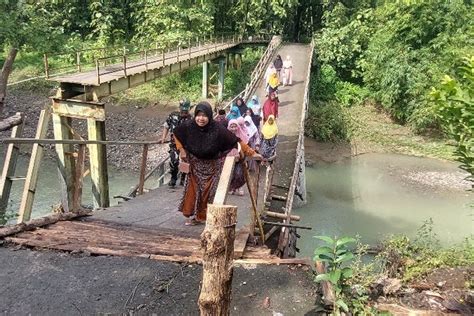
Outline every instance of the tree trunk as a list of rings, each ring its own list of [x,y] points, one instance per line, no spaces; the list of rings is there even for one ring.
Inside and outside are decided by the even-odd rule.
[[[12,67],[18,51],[16,48],[11,48],[9,53],[3,65],[2,70],[0,76],[0,118],[4,117],[3,116],[3,112],[4,102],[6,95],[6,91],[8,79],[9,76],[12,71]]]
[[[221,315],[230,315],[230,309],[233,269],[233,261],[234,249],[235,229],[237,210],[236,206],[218,205],[209,204],[207,214],[206,226],[201,236],[201,244],[204,251],[203,258],[203,275],[202,286],[199,298],[199,306],[201,316]]]
[[[0,131],[3,131],[8,130],[17,125],[21,124],[23,120],[23,115],[22,113],[18,113],[5,119],[0,121]]]

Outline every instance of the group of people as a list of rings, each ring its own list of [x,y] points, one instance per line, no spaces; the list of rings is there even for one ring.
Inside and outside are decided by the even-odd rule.
[[[164,142],[170,134],[170,168],[171,178],[169,185],[173,187],[177,184],[179,171],[181,170],[180,185],[184,185],[184,194],[178,209],[187,218],[186,225],[194,225],[205,222],[208,202],[212,202],[216,192],[219,178],[223,165],[226,156],[236,156],[237,160],[230,184],[229,194],[244,195],[243,187],[245,184],[244,167],[257,172],[256,160],[262,160],[266,163],[270,163],[276,155],[276,149],[278,142],[278,85],[292,85],[292,67],[290,58],[282,62],[279,55],[276,59],[267,71],[267,88],[266,99],[262,107],[256,94],[247,104],[242,98],[237,98],[228,114],[221,108],[214,117],[211,105],[204,101],[197,104],[194,111],[194,118],[189,114],[190,104],[186,99],[180,101],[179,110],[170,114],[164,125],[164,131],[160,142]],[[275,75],[278,81],[275,85]]]

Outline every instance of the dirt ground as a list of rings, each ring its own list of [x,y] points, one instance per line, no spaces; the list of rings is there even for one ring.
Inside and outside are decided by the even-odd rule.
[[[200,265],[188,265],[138,258],[99,256],[89,256],[85,254],[71,254],[59,252],[33,250],[0,246],[0,314],[11,315],[84,315],[99,314],[182,315],[199,315],[197,300],[199,292],[202,270]],[[303,267],[256,265],[234,268],[232,308],[232,315],[272,315],[277,312],[286,315],[315,315],[316,290],[308,269]],[[264,301],[270,302],[264,307]]]

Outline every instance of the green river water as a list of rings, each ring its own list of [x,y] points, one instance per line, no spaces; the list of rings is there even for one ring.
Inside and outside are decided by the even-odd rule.
[[[301,237],[298,244],[300,255],[312,257],[317,241],[313,236],[318,235],[339,236],[353,236],[360,235],[362,242],[374,245],[385,236],[400,233],[415,236],[418,228],[427,220],[432,218],[434,231],[444,245],[459,242],[474,233],[473,210],[469,205],[474,202],[474,195],[466,191],[470,185],[462,178],[466,175],[460,171],[455,163],[441,161],[433,159],[391,154],[366,154],[337,163],[320,163],[306,169],[308,204],[294,212],[302,217],[301,224],[312,226],[313,230],[298,230]]]

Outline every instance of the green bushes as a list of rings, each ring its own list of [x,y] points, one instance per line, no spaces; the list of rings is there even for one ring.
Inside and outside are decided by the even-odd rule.
[[[421,131],[434,127],[439,127],[439,121],[429,105],[428,95],[430,88],[444,73],[448,73],[462,57],[473,53],[474,9],[470,2],[437,0],[428,2],[401,2],[393,3],[385,2],[371,7],[365,0],[348,8],[340,3],[332,10],[326,12],[323,19],[324,27],[315,37],[319,63],[333,66],[338,77],[352,83],[363,83],[370,93],[370,97],[380,104],[398,122],[411,124],[416,130]],[[343,97],[338,100],[350,102]]]
[[[469,176],[466,178],[471,182],[474,189],[474,56],[464,58],[463,66],[456,69],[454,79],[446,75],[437,89],[432,88],[431,97],[434,103],[434,111],[439,118],[443,128],[456,142],[455,156],[461,164],[460,168],[468,172]]]

